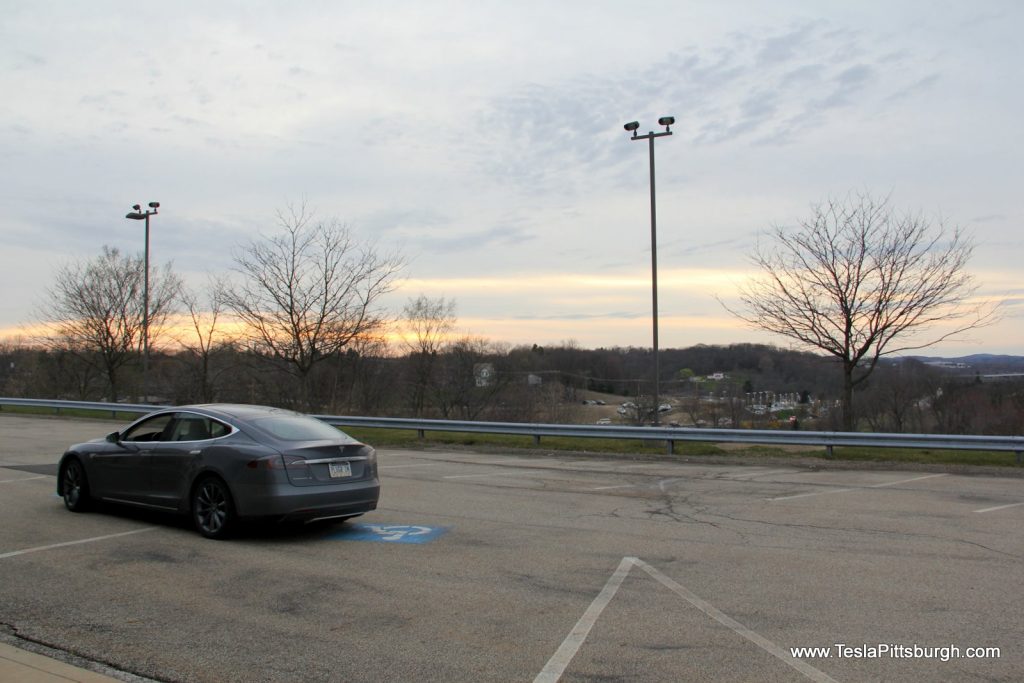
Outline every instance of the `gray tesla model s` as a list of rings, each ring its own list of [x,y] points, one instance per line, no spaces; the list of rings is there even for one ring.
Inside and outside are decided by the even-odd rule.
[[[318,419],[286,410],[252,405],[207,404],[163,409],[141,418],[123,430],[89,442],[71,446],[60,461],[57,486],[67,508],[78,513],[97,501],[123,503],[190,515],[197,530],[208,538],[223,538],[231,534],[240,518],[307,520],[355,517],[377,508],[380,489],[375,450]]]

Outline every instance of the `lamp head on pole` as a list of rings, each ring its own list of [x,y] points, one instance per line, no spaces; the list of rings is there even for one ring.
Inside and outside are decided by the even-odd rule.
[[[148,216],[157,214],[160,203],[158,202],[149,202],[148,205],[149,209],[143,212],[140,204],[136,204],[132,206],[133,211],[125,215],[126,219],[141,220],[148,218]]]

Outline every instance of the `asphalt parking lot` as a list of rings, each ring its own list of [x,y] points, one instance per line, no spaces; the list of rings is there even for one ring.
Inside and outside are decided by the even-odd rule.
[[[1024,480],[906,471],[850,471],[581,458],[565,456],[398,450],[381,451],[382,498],[380,510],[347,524],[278,529],[252,528],[228,543],[206,540],[175,518],[115,508],[87,514],[68,513],[55,493],[55,463],[66,445],[112,431],[112,423],[0,416],[0,631],[150,679],[173,681],[1016,681],[1023,680]],[[791,648],[828,648],[797,657]]]

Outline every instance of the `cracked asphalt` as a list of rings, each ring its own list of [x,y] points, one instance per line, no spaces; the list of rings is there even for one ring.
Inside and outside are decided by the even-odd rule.
[[[1019,478],[892,470],[815,470],[773,462],[770,466],[620,459],[546,454],[382,450],[382,508],[357,521],[368,525],[444,531],[423,544],[345,540],[349,525],[249,529],[232,542],[206,541],[178,519],[114,507],[81,516],[67,512],[54,494],[54,466],[65,445],[115,429],[104,422],[0,416],[0,628],[25,642],[36,642],[141,677],[166,681],[529,681],[552,669],[560,681],[1018,681],[1024,679],[1024,600],[1018,587],[1024,577],[1024,486]],[[934,656],[838,656],[836,645],[929,648]],[[793,647],[831,647],[828,657],[792,657]],[[979,647],[999,649],[971,659],[965,651]],[[956,648],[962,656],[938,657],[939,647]]]

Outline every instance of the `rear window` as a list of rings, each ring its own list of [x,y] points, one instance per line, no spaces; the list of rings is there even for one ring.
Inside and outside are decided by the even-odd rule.
[[[262,418],[253,420],[253,424],[268,432],[276,438],[287,441],[338,440],[348,443],[357,443],[357,441],[340,430],[316,419],[297,415],[285,415]]]

